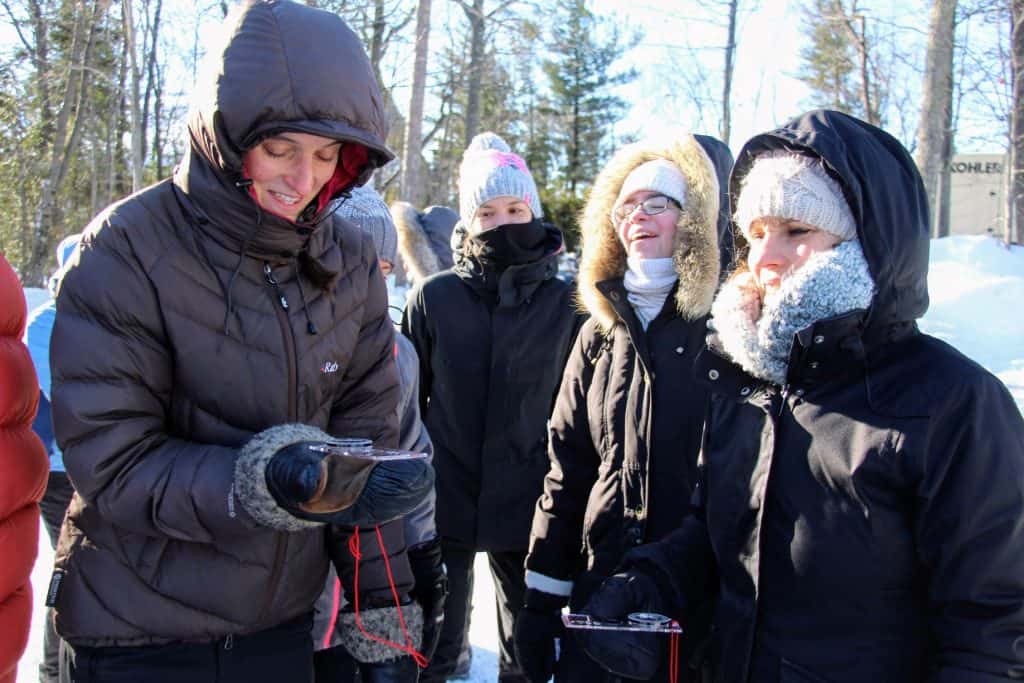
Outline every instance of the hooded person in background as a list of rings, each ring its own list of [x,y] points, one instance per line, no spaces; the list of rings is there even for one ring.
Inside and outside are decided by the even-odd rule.
[[[682,528],[662,541],[633,550],[587,604],[588,614],[615,619],[636,611],[660,612],[678,619],[685,631],[696,600],[714,583],[720,588],[712,648],[717,681],[764,683],[795,681],[997,682],[1024,678],[1024,420],[1002,382],[943,342],[920,332],[915,321],[926,311],[929,225],[924,185],[908,152],[886,132],[839,112],[814,111],[750,140],[739,154],[731,179],[736,226],[747,245],[745,258],[720,291],[712,307],[713,334],[697,362],[697,374],[715,393],[705,430],[700,476],[691,511]],[[653,669],[662,655],[651,637],[586,633],[586,650],[607,668],[629,678]]]
[[[411,294],[401,327],[415,344],[421,363],[421,407],[434,444],[437,473],[437,521],[450,587],[441,639],[432,664],[422,674],[423,681],[440,681],[452,674],[465,640],[475,553],[486,550],[495,582],[499,639],[499,681],[524,680],[512,648],[513,623],[524,598],[523,567],[532,512],[548,467],[546,424],[568,352],[581,322],[573,306],[571,287],[555,277],[562,238],[560,230],[544,223],[536,186],[524,161],[498,136],[490,132],[477,135],[464,153],[459,175],[460,219],[454,268],[426,278]]]
[[[50,299],[33,310],[29,315],[24,341],[30,352],[37,376],[40,392],[39,407],[32,427],[45,446],[49,456],[50,468],[46,491],[40,503],[42,520],[52,547],[56,548],[62,522],[73,494],[73,489],[65,471],[62,454],[54,437],[50,404],[51,390],[51,377],[49,356],[50,338],[56,314],[56,293],[64,270],[80,241],[80,234],[66,236],[58,245],[56,251],[57,269],[51,277],[48,284]],[[48,616],[44,625],[43,655],[39,676],[40,683],[57,683],[59,674],[59,639],[54,628],[52,610],[48,609]]]
[[[360,621],[371,634],[402,644],[404,636],[395,605],[394,589],[401,604],[407,605],[403,610],[406,631],[411,632],[413,648],[429,661],[440,634],[446,583],[434,518],[434,494],[433,490],[418,507],[400,519],[376,528],[337,528],[329,549],[336,570],[329,573],[325,590],[318,599],[313,629],[317,683],[355,682],[357,674],[368,683],[416,682],[418,675],[417,658],[364,635],[356,623],[354,594],[359,591]],[[353,189],[350,196],[342,201],[337,214],[357,226],[373,240],[383,277],[390,273],[397,258],[397,233],[385,202],[369,185]],[[399,404],[399,448],[432,454],[432,445],[419,413],[419,362],[411,342],[401,334],[395,334],[395,357],[399,370],[401,397]],[[350,551],[349,541],[353,533],[357,534],[361,556],[358,560]],[[358,587],[354,585],[356,562],[360,562]]]
[[[397,446],[399,386],[385,288],[371,238],[333,214],[334,202],[393,156],[383,145],[387,130],[373,72],[356,35],[334,14],[285,0],[252,0],[236,8],[224,21],[225,42],[212,49],[188,124],[189,148],[172,177],[107,208],[87,226],[76,258],[61,282],[51,345],[54,427],[75,492],[58,544],[50,593],[64,647],[62,677],[70,681],[309,681],[313,676],[311,630],[313,603],[323,589],[328,566],[324,525],[361,526],[385,523],[414,509],[432,488],[432,471],[425,461],[379,462],[323,453],[322,444],[334,437],[364,438],[386,447]]]
[[[582,215],[582,262],[579,279],[580,299],[590,314],[570,354],[550,423],[550,467],[534,516],[526,571],[525,605],[516,624],[516,647],[521,665],[534,683],[548,681],[555,666],[556,637],[562,640],[555,681],[597,682],[610,677],[584,654],[574,639],[565,638],[559,611],[565,605],[578,612],[603,579],[607,578],[630,548],[662,538],[679,526],[694,485],[703,424],[710,393],[691,379],[694,360],[704,343],[707,319],[720,274],[719,234],[728,230],[728,212],[720,212],[719,172],[727,177],[732,157],[720,141],[686,134],[667,140],[651,140],[626,146],[617,152],[596,178]],[[725,167],[716,169],[704,147],[715,153]],[[668,680],[667,670],[655,678]]]
[[[31,427],[39,396],[38,385],[30,355],[22,341],[26,320],[26,304],[23,290],[15,271],[0,253],[0,426],[3,436],[0,447],[0,558],[0,648],[0,683],[16,683],[17,665],[28,641],[31,620],[32,600],[31,572],[37,556],[39,521],[39,502],[43,496],[47,480],[47,461],[45,448]]]
[[[391,213],[398,232],[398,247],[401,259],[413,283],[418,283],[437,273],[450,268],[454,265],[451,243],[452,232],[459,219],[458,214],[444,206],[431,206],[421,212],[409,203],[399,201],[391,204]]]

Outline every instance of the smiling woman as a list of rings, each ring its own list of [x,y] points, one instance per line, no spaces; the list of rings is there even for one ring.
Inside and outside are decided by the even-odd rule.
[[[251,193],[262,208],[292,221],[296,220],[302,210],[314,200],[336,172],[342,141],[310,134],[288,131],[266,138],[246,153],[243,163],[246,175],[252,180]]]
[[[328,549],[348,555],[348,546],[323,527],[375,526],[400,517],[427,497],[434,481],[428,464],[410,460],[360,466],[309,448],[310,443],[339,437],[369,439],[383,447],[397,447],[399,388],[386,288],[372,240],[335,215],[333,203],[394,157],[385,145],[388,127],[372,68],[357,37],[337,15],[287,0],[245,0],[224,20],[224,43],[211,51],[188,117],[188,147],[171,181],[158,183],[103,211],[85,228],[78,252],[61,281],[51,345],[54,431],[76,490],[62,527],[52,595],[63,654],[61,678],[72,683],[198,680],[269,682],[313,679],[312,610],[328,568]],[[383,606],[373,615],[380,628],[415,632],[423,610],[413,602]],[[103,348],[104,354],[83,354],[82,348]]]

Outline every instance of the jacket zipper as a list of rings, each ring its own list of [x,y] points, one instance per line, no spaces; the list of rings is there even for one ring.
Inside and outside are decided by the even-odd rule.
[[[288,422],[297,422],[297,364],[295,338],[288,317],[289,303],[273,273],[269,262],[264,262],[263,270],[267,283],[272,287],[278,306],[274,307],[282,332],[288,363]],[[276,593],[287,551],[288,534],[281,534],[277,544],[272,572],[270,577],[268,594],[263,606],[257,623],[262,623],[271,606]]]
[[[273,273],[269,263],[265,261],[263,270],[266,280],[272,287],[279,306],[275,310],[280,324],[288,362],[288,413],[290,422],[298,421],[297,410],[297,363],[295,339],[288,317],[289,303]]]

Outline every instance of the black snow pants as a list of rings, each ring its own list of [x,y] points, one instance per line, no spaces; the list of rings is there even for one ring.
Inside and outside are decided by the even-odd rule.
[[[75,647],[65,642],[61,642],[61,683],[221,683],[313,683],[313,644],[310,634],[312,619],[311,613],[269,629],[242,636],[233,636],[210,643],[173,643],[165,645],[132,647]]]

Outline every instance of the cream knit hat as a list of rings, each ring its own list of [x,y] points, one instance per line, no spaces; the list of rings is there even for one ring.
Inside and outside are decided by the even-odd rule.
[[[742,181],[736,204],[735,221],[745,237],[749,238],[749,229],[754,220],[764,217],[773,217],[798,221],[810,225],[837,236],[844,241],[856,239],[857,233],[855,220],[839,185],[824,169],[819,161],[811,157],[786,151],[769,153],[756,158]]]
[[[617,197],[615,204],[616,208],[634,192],[641,190],[653,191],[664,195],[676,201],[681,206],[685,205],[687,187],[685,178],[679,168],[673,163],[666,159],[655,159],[639,165],[632,170],[624,180]]]

